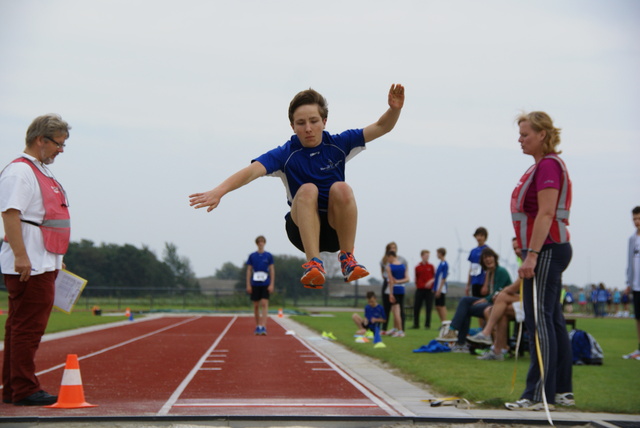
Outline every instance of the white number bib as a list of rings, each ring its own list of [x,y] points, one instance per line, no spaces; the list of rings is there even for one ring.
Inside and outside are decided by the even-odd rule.
[[[470,271],[470,275],[473,276],[477,276],[481,274],[482,270],[482,268],[480,264],[476,263],[471,263]]]
[[[268,278],[268,273],[263,271],[257,271],[253,273],[253,281],[258,282],[263,282],[267,280]]]

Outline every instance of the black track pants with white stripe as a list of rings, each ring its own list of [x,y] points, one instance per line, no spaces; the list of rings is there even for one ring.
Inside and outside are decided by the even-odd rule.
[[[562,274],[569,264],[572,256],[572,248],[569,242],[562,244],[548,244],[543,246],[537,261],[535,273],[536,301],[534,305],[533,280],[525,280],[523,288],[523,301],[525,309],[525,322],[529,337],[531,362],[527,376],[525,389],[521,397],[538,402],[542,401],[542,389],[543,385],[534,335],[533,332],[537,330],[542,358],[546,398],[549,404],[554,404],[556,393],[572,392],[572,353],[561,305],[560,298],[562,287]],[[534,317],[534,306],[537,313],[537,326]]]

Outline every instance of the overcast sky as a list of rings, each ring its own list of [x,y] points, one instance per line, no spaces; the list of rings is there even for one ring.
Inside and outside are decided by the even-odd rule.
[[[387,108],[386,93],[393,82],[406,87],[406,104],[395,130],[372,143],[347,165],[347,181],[353,186],[360,210],[355,256],[379,278],[378,264],[388,241],[396,241],[413,268],[422,248],[432,250],[446,246],[454,280],[467,275],[469,250],[476,245],[472,234],[479,225],[489,229],[488,244],[498,251],[506,268],[512,265],[509,201],[513,187],[533,160],[520,151],[515,117],[520,111],[545,110],[562,130],[562,151],[575,186],[570,228],[575,257],[565,274],[565,282],[581,286],[596,281],[618,289],[624,287],[627,238],[634,232],[630,210],[640,202],[640,2],[634,0],[502,1],[228,1],[0,0],[0,158],[5,165],[24,149],[24,134],[33,117],[50,112],[60,113],[73,127],[67,147],[51,168],[71,196],[72,240],[147,246],[161,258],[165,242],[175,243],[199,277],[208,276],[228,260],[239,266],[255,248],[254,237],[264,234],[271,253],[304,256],[287,241],[283,218],[288,210],[282,181],[267,176],[223,198],[221,205],[211,213],[189,207],[187,195],[210,189],[261,154],[287,141],[292,134],[287,115],[288,102],[299,91],[313,86],[329,100],[328,132],[335,133],[372,124]]]

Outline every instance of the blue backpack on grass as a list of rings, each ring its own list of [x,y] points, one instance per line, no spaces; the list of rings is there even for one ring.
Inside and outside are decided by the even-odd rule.
[[[569,338],[571,343],[574,365],[602,365],[604,355],[601,347],[591,334],[581,330],[575,329],[569,332]]]

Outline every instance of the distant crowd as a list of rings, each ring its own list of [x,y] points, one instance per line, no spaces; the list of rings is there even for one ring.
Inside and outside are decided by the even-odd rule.
[[[589,315],[596,317],[630,317],[633,313],[630,309],[630,304],[633,303],[633,296],[628,288],[622,290],[606,288],[605,284],[601,283],[599,285],[593,284],[589,287],[585,287],[580,289],[577,294],[577,299],[566,285],[563,290],[562,299],[563,307],[565,313],[579,313]]]

